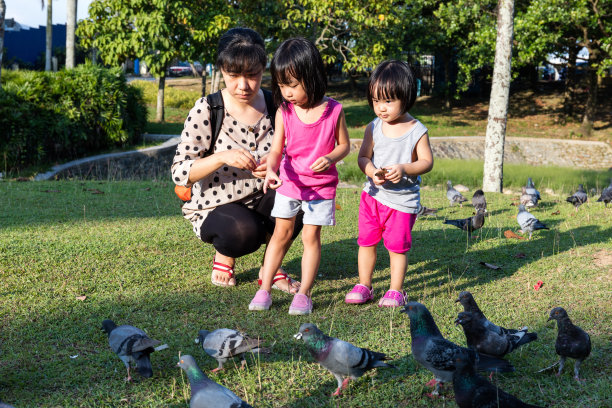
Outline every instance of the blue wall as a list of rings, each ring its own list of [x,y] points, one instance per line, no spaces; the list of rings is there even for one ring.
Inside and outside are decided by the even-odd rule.
[[[45,52],[46,44],[46,27],[40,26],[37,28],[31,28],[27,30],[15,31],[5,31],[4,40],[5,53],[3,58],[6,62],[16,59],[32,64],[34,64],[37,58]],[[58,24],[53,25],[52,44],[52,48],[65,48],[66,40],[66,24]]]

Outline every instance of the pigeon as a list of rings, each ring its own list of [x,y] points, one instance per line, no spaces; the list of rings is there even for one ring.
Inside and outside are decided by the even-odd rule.
[[[604,189],[601,194],[601,195],[597,201],[597,202],[601,202],[603,201],[606,208],[607,208],[608,203],[612,201],[612,178],[608,187],[604,188]]]
[[[472,199],[472,204],[476,210],[481,209],[485,210],[486,212],[487,206],[486,199],[484,193],[481,189],[479,189],[474,192]]]
[[[509,329],[496,325],[488,320],[478,306],[474,299],[472,294],[468,291],[461,291],[455,301],[456,302],[460,302],[463,307],[465,312],[470,312],[475,319],[481,322],[487,331],[492,331],[498,335],[503,336],[514,334],[520,335],[519,332],[528,330],[525,327],[519,330],[513,329]]]
[[[160,341],[149,338],[146,333],[142,330],[133,326],[127,325],[118,326],[111,320],[104,320],[102,323],[102,330],[107,333],[110,347],[119,357],[123,362],[127,370],[127,376],[126,381],[131,381],[130,368],[130,363],[135,363],[138,371],[144,378],[150,378],[153,374],[150,359],[150,354],[155,351],[154,346],[160,344]]]
[[[527,188],[523,186],[522,189],[522,193],[519,200],[520,204],[525,206],[527,208],[535,207],[537,204],[537,200],[536,196],[531,194],[527,193]]]
[[[517,221],[520,226],[523,233],[529,233],[529,239],[531,239],[533,231],[541,229],[550,229],[540,221],[532,214],[526,211],[525,206],[521,204],[518,208]]]
[[[199,343],[207,354],[216,359],[219,365],[211,372],[215,372],[223,369],[223,365],[230,359],[237,356],[241,356],[241,368],[245,368],[246,360],[243,353],[250,352],[268,352],[270,350],[258,348],[264,340],[254,339],[249,337],[245,334],[233,329],[222,328],[210,332],[205,330],[199,330],[195,343]]]
[[[181,356],[177,366],[184,370],[190,382],[191,391],[190,408],[246,408],[253,407],[245,402],[230,390],[208,378],[200,369],[194,359],[190,354]]]
[[[326,335],[318,329],[316,325],[309,323],[305,323],[300,326],[299,331],[294,337],[303,340],[308,350],[318,363],[332,373],[336,379],[338,387],[332,395],[336,396],[341,394],[342,389],[346,388],[350,379],[356,379],[360,377],[368,370],[379,367],[390,368],[395,367],[383,361],[388,360],[387,356],[383,353],[373,351],[355,346],[345,341],[332,337]]]
[[[577,211],[579,206],[587,202],[588,198],[588,197],[583,187],[583,184],[579,184],[578,189],[572,196],[566,198],[566,201],[572,203],[574,206],[576,211]]]
[[[511,334],[500,334],[492,330],[488,330],[485,326],[483,321],[478,319],[470,312],[460,312],[455,322],[457,325],[461,325],[465,333],[468,346],[474,349],[481,354],[485,354],[500,358],[511,352],[522,345],[537,339],[537,334],[528,332],[526,328],[515,333]]]
[[[7,404],[0,401],[0,408],[15,408],[11,405]]]
[[[437,209],[428,208],[424,206],[420,206],[418,211],[417,214],[417,218],[421,217],[422,216],[434,215],[437,211]]]
[[[579,373],[579,369],[582,362],[591,353],[591,343],[589,334],[577,326],[572,323],[566,311],[562,307],[557,307],[551,310],[550,315],[547,321],[556,320],[558,327],[558,333],[555,345],[556,352],[560,357],[559,365],[560,365],[557,376],[561,374],[567,357],[575,359],[574,372],[574,378],[580,382]],[[553,368],[556,363],[548,368]]]
[[[456,368],[453,375],[453,385],[456,403],[461,408],[540,408],[537,406],[525,403],[495,386],[485,379],[477,374],[473,357],[469,353],[462,351],[457,352],[454,358],[454,364]]]
[[[539,191],[535,188],[535,186],[531,177],[529,177],[526,185],[527,193],[533,195],[536,199],[536,203],[537,205],[537,201],[541,200],[541,196]]]
[[[450,203],[450,206],[453,206],[454,203],[459,203],[461,207],[463,202],[468,201],[462,195],[462,194],[453,188],[452,185],[451,180],[447,181],[447,191],[446,195]]]
[[[456,226],[458,228],[468,232],[468,236],[471,237],[472,232],[479,229],[484,225],[485,217],[485,209],[478,209],[476,215],[464,219],[450,220],[445,220],[443,224],[448,224]]]
[[[455,366],[454,360],[457,353],[464,351],[474,356],[477,362],[477,371],[486,371],[511,372],[515,369],[508,361],[485,355],[479,355],[473,350],[459,346],[445,339],[439,330],[431,314],[423,304],[416,302],[408,302],[402,311],[410,317],[410,330],[412,342],[411,347],[414,358],[423,366],[435,375],[435,388],[431,395],[438,395],[440,383],[451,383]]]

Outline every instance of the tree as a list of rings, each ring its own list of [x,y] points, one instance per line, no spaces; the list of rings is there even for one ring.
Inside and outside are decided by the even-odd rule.
[[[52,67],[51,68],[52,48],[52,29],[53,31],[52,22],[52,0],[47,0],[47,13],[46,36],[46,42],[45,65],[45,71],[51,71]],[[44,9],[44,0],[41,0],[42,6]]]
[[[511,66],[513,31],[514,0],[499,0],[497,23],[497,37],[495,51],[495,57],[492,86],[489,107],[488,121],[485,142],[485,153],[483,183],[483,192],[501,192],[503,188],[503,157],[511,75]]]
[[[4,0],[0,0],[0,91],[2,87],[1,80],[1,71],[3,55],[4,33],[4,26],[6,10],[6,5]]]
[[[77,15],[77,6],[78,0],[67,0],[67,14],[66,37],[66,61],[65,63],[66,69],[70,69],[74,68],[75,64],[75,35]]]

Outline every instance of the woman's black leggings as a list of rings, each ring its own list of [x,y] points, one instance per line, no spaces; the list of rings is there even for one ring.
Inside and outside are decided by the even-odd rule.
[[[262,197],[256,208],[252,210],[239,203],[230,203],[219,206],[209,213],[200,230],[202,241],[212,244],[219,253],[228,257],[237,258],[256,251],[261,245],[266,243],[269,237],[273,234],[275,223],[275,218],[270,216],[274,203],[275,191],[270,190]],[[302,222],[303,214],[300,210],[297,216],[292,240],[296,238],[303,226]]]

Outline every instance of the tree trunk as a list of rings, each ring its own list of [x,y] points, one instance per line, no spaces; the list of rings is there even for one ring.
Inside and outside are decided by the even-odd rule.
[[[485,151],[483,181],[483,192],[501,192],[503,188],[503,159],[508,107],[511,75],[511,63],[513,31],[514,0],[499,0],[498,6],[497,29],[497,35],[494,68],[485,143]]]
[[[597,65],[599,52],[598,50],[589,48],[589,61],[587,74],[588,76],[588,93],[581,129],[583,136],[590,136],[592,132],[594,123],[597,105],[598,89],[601,78],[597,75],[597,71],[595,67]]]
[[[4,0],[0,0],[0,89],[2,88],[1,77],[1,71],[3,56],[4,31],[4,25],[6,9],[6,5]]]
[[[165,79],[166,79],[164,75],[159,77],[158,86],[157,99],[157,103],[156,122],[163,122],[165,118],[164,115],[164,99]]]
[[[219,69],[215,69],[214,84],[214,91],[212,92],[216,92],[219,91],[220,87],[221,76],[221,72]]]
[[[447,110],[451,108],[451,91],[450,70],[451,60],[452,56],[451,56],[450,52],[445,54],[443,58],[444,74],[444,106]]]
[[[564,93],[563,111],[565,116],[562,121],[564,124],[567,120],[567,118],[571,118],[574,113],[575,96],[576,80],[576,64],[579,47],[570,44],[568,52],[568,60],[566,68],[565,86]]]
[[[202,97],[204,97],[208,94],[206,93],[207,91],[207,73],[205,68],[202,73],[201,82],[201,91]]]
[[[51,65],[52,49],[52,0],[47,0],[47,14],[46,37],[46,43],[45,66],[45,71],[51,71],[52,67]]]
[[[77,8],[77,0],[67,0],[67,13],[66,36],[66,61],[65,63],[66,69],[71,69],[75,67],[75,32],[76,28]]]

